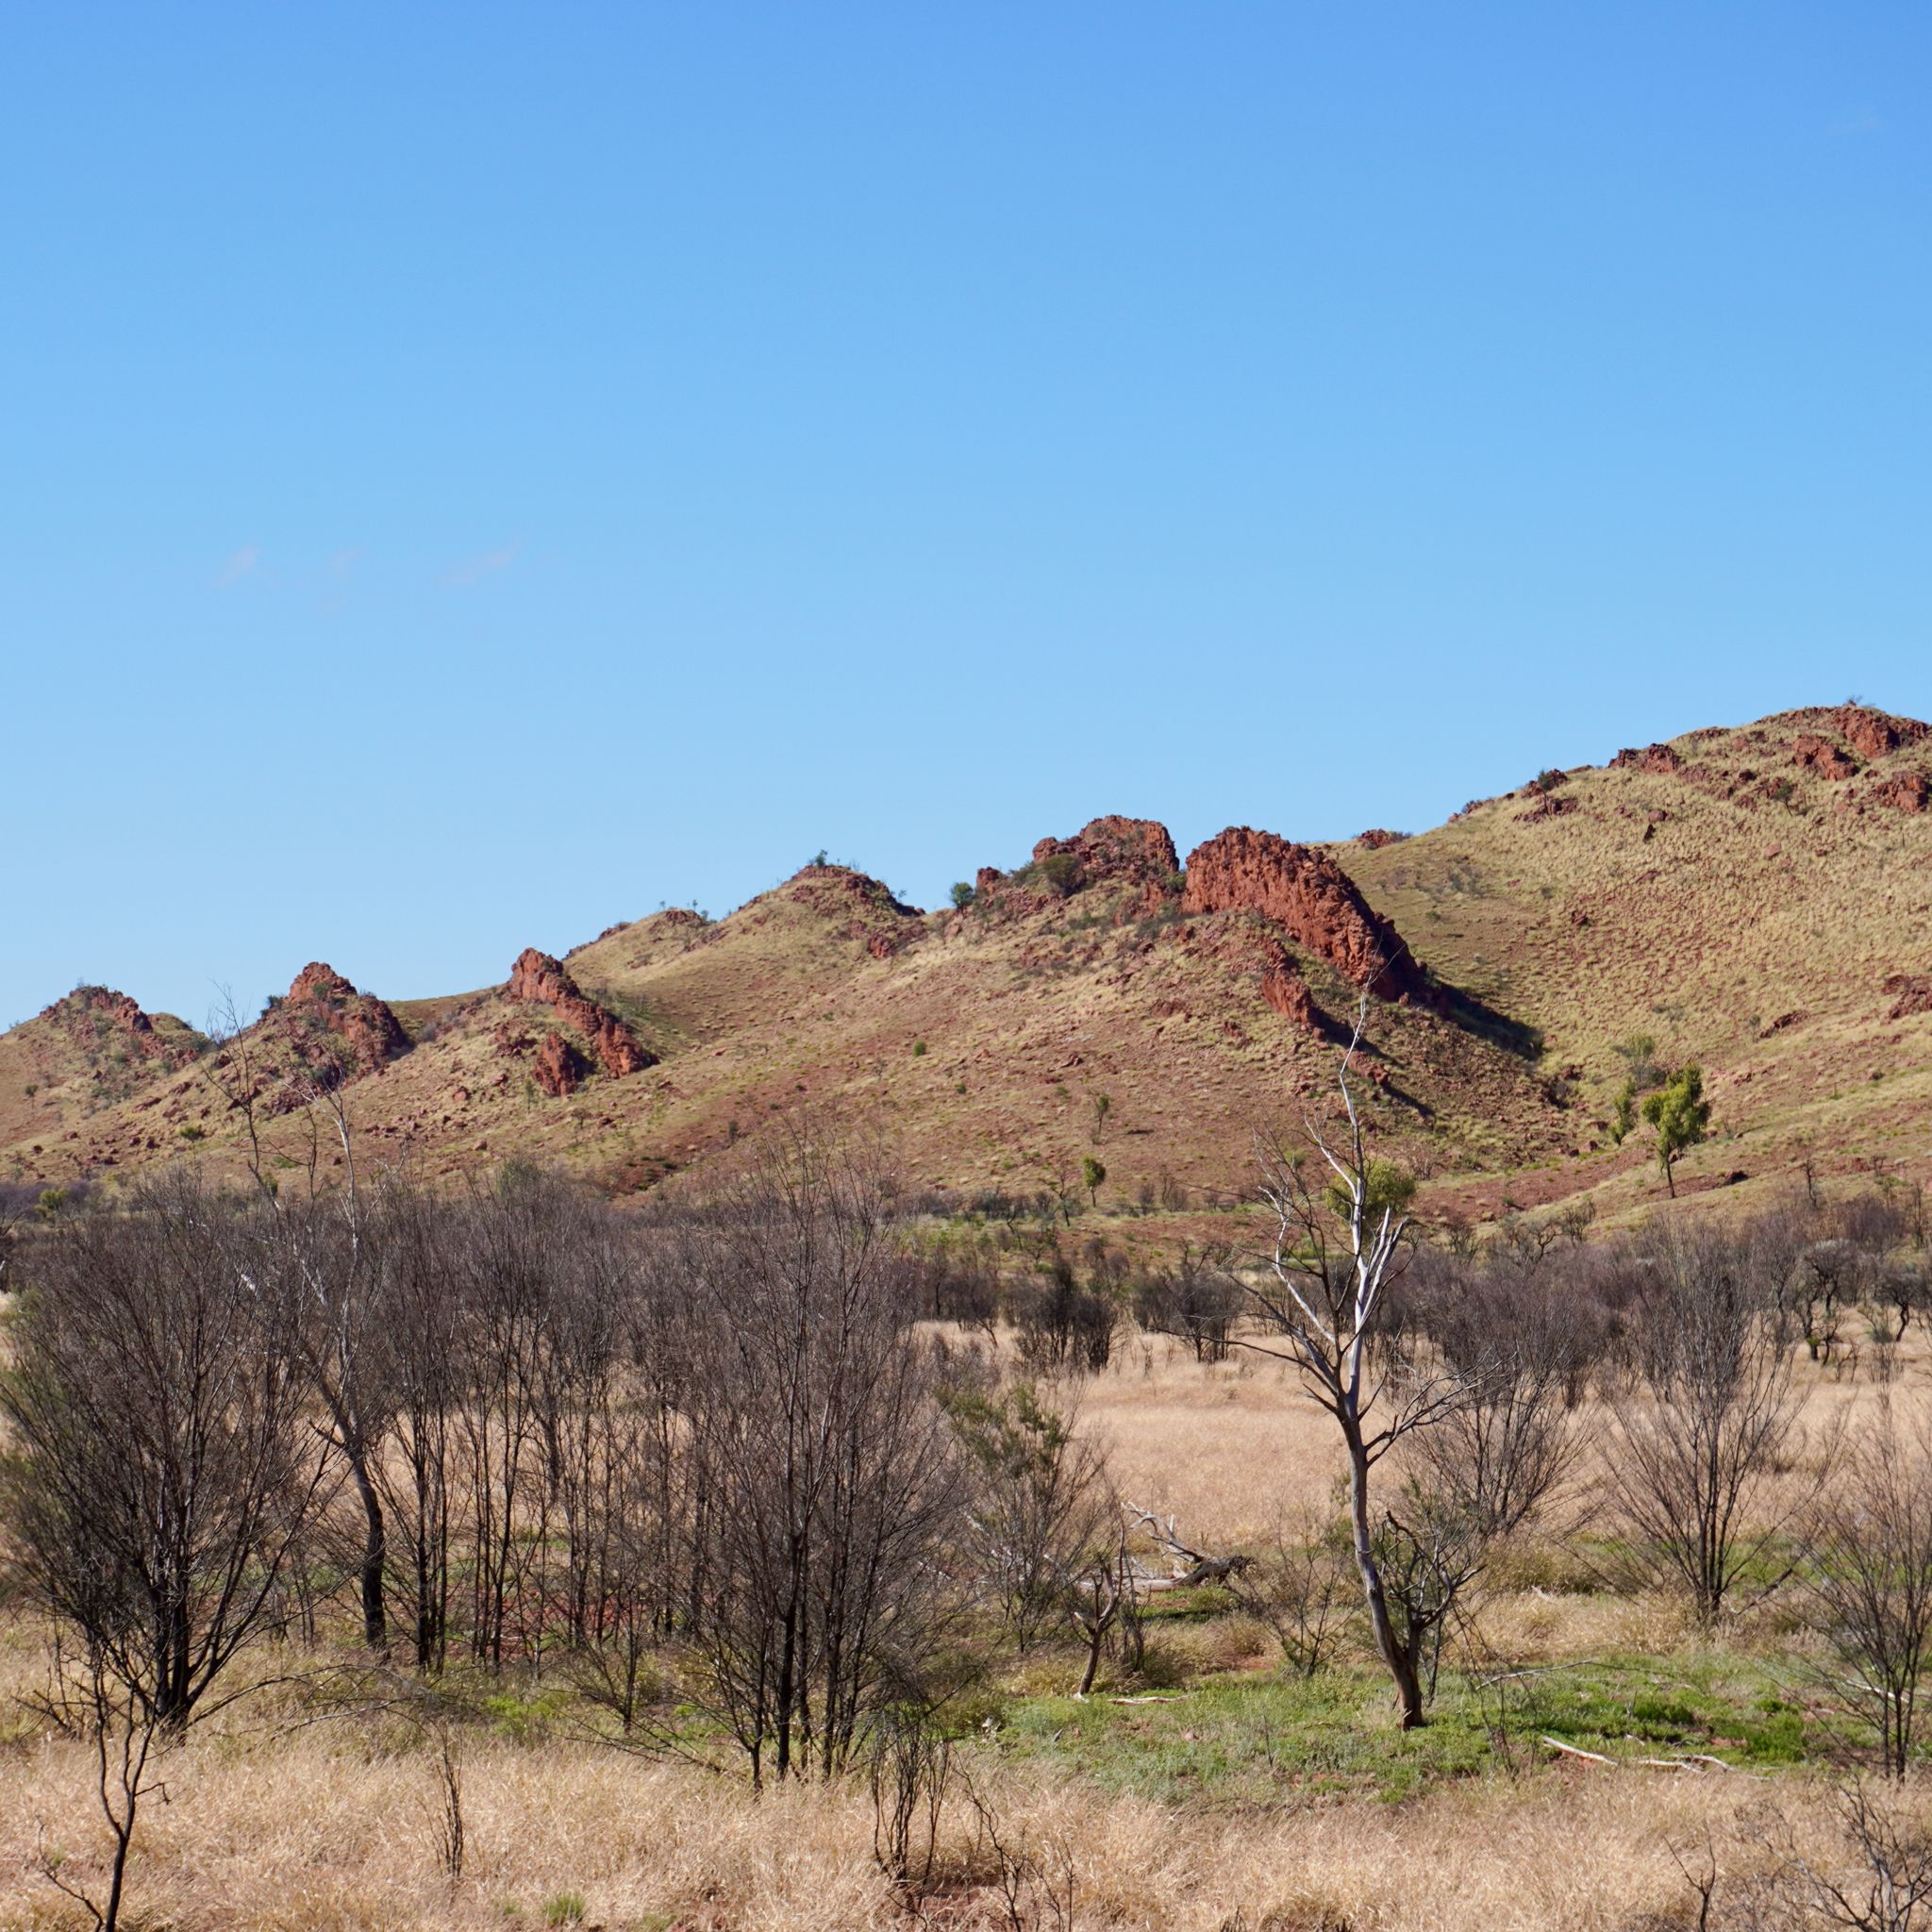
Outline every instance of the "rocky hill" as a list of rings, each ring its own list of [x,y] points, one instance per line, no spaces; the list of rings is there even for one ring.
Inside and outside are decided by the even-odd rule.
[[[1719,1125],[1680,1170],[1680,1189],[1764,1189],[1878,1161],[1923,1173],[1932,1139],[1932,734],[1919,723],[1847,707],[1802,711],[1616,753],[1604,766],[1545,773],[1414,838],[1379,828],[1326,849],[1234,826],[1180,858],[1162,825],[1111,816],[1039,842],[1024,864],[981,868],[969,903],[924,914],[857,871],[818,863],[717,922],[673,910],[615,926],[559,959],[527,948],[500,985],[435,1000],[387,1003],[315,963],[240,1037],[217,1045],[104,988],[83,988],[0,1039],[0,1176],[31,1183],[109,1174],[168,1158],[234,1158],[238,1079],[271,1121],[325,1087],[341,1096],[368,1156],[445,1174],[519,1155],[569,1167],[619,1192],[705,1168],[774,1118],[829,1108],[890,1136],[909,1184],[957,1196],[1069,1188],[1087,1152],[1107,1164],[1103,1204],[1208,1202],[1245,1188],[1254,1133],[1326,1104],[1340,1037],[1369,1000],[1365,1087],[1377,1133],[1418,1170],[1438,1210],[1479,1216],[1587,1193],[1612,1213],[1656,1193],[1641,1134],[1615,1146],[1606,1129],[1616,1090],[1634,1066],[1703,1062]]]

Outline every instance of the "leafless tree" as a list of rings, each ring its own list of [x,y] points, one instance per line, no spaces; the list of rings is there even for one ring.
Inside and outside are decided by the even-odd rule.
[[[1138,1614],[1141,1575],[1128,1549],[1124,1528],[1116,1518],[1109,1540],[1090,1544],[1060,1600],[1066,1616],[1087,1647],[1082,1674],[1075,1695],[1084,1698],[1092,1689],[1108,1639],[1118,1628],[1129,1627]]]
[[[1374,1468],[1398,1441],[1441,1418],[1460,1393],[1456,1378],[1371,1352],[1389,1288],[1397,1275],[1407,1222],[1389,1196],[1385,1167],[1373,1161],[1349,1074],[1367,1021],[1366,995],[1337,1074],[1347,1131],[1333,1139],[1310,1120],[1305,1130],[1322,1169],[1311,1177],[1308,1152],[1271,1141],[1262,1149],[1262,1196],[1274,1216],[1275,1235],[1267,1281],[1251,1292],[1269,1332],[1242,1342],[1292,1361],[1309,1393],[1335,1421],[1346,1455],[1352,1550],[1376,1649],[1394,1684],[1400,1723],[1406,1729],[1424,1723],[1425,1701],[1419,1659],[1391,1615],[1377,1549],[1371,1480]]]
[[[295,1356],[320,1404],[328,1439],[349,1480],[360,1518],[356,1567],[365,1643],[379,1651],[386,1643],[387,1524],[381,1500],[380,1463],[390,1430],[392,1402],[391,1333],[382,1261],[357,1179],[351,1151],[346,1183],[339,1190],[292,1202],[275,1196],[241,1229],[234,1258],[243,1283],[261,1298],[280,1345]],[[342,1145],[351,1144],[346,1114],[340,1114]]]
[[[889,1709],[878,1714],[868,1727],[868,1774],[874,1810],[874,1857],[896,1895],[910,1911],[917,1912],[931,1883],[938,1856],[940,1828],[951,1775],[951,1744],[921,1717]]]
[[[418,1671],[440,1673],[447,1660],[451,1630],[457,1412],[467,1389],[460,1346],[466,1329],[458,1294],[463,1276],[451,1255],[451,1239],[461,1225],[445,1206],[406,1190],[393,1190],[386,1199],[384,1219],[385,1334],[389,1359],[391,1455],[375,1466],[384,1508],[405,1560],[388,1565],[387,1585],[408,1626]]]
[[[1223,1248],[1198,1249],[1185,1243],[1176,1260],[1148,1271],[1135,1287],[1136,1314],[1144,1327],[1184,1338],[1199,1361],[1223,1361],[1229,1354],[1231,1326],[1244,1307],[1244,1292],[1230,1272],[1228,1253]]]
[[[1837,1666],[1824,1676],[1824,1689],[1872,1727],[1886,1772],[1901,1779],[1908,1768],[1916,1731],[1917,1697],[1932,1636],[1932,1424],[1904,1422],[1886,1401],[1882,1418],[1847,1459],[1831,1490],[1822,1493],[1806,1521],[1807,1582],[1822,1630],[1834,1649]]]
[[[704,1666],[700,1689],[747,1754],[754,1779],[835,1770],[847,1758],[866,1717],[884,1705],[917,1706],[945,1629],[943,1552],[957,1539],[965,1491],[961,1461],[934,1391],[930,1352],[908,1326],[899,1262],[876,1177],[803,1137],[776,1150],[691,1234],[685,1260],[702,1337],[692,1353],[692,1454],[702,1460],[709,1491],[700,1553],[707,1583],[691,1640]]]
[[[1619,1550],[1630,1568],[1655,1581],[1675,1581],[1689,1593],[1699,1617],[1714,1621],[1732,1604],[1746,1577],[1773,1554],[1779,1533],[1807,1505],[1806,1485],[1780,1482],[1802,1441],[1802,1394],[1793,1385],[1790,1355],[1779,1339],[1760,1256],[1749,1235],[1672,1221],[1651,1231],[1643,1244],[1649,1288],[1635,1338],[1633,1374],[1607,1392],[1615,1430],[1604,1478],[1607,1499],[1628,1526]],[[1790,1563],[1781,1557],[1756,1587],[1768,1590],[1790,1575]],[[1820,1486],[1824,1457],[1809,1489]]]
[[[25,1581],[45,1609],[79,1640],[75,1692],[95,1743],[101,1804],[113,1840],[107,1899],[86,1902],[101,1926],[116,1924],[141,1798],[152,1788],[155,1755],[196,1719],[231,1700],[218,1690],[241,1650],[261,1629],[288,1553],[311,1520],[320,1499],[324,1462],[308,1449],[304,1416],[312,1387],[275,1338],[236,1268],[234,1208],[181,1176],[138,1189],[126,1211],[82,1214],[36,1249],[35,1274],[16,1328],[17,1362],[0,1389],[0,1404],[16,1443],[0,1495]]]
[[[1326,1524],[1311,1516],[1301,1521],[1278,1520],[1267,1540],[1245,1566],[1227,1576],[1227,1588],[1240,1607],[1266,1625],[1277,1641],[1286,1666],[1301,1677],[1312,1678],[1330,1663],[1348,1636],[1352,1609],[1358,1613],[1361,1594],[1358,1577],[1355,1576],[1345,1524]]]
[[[1911,1932],[1932,1921],[1932,1837],[1920,1819],[1858,1781],[1836,1792],[1839,1819],[1849,1857],[1832,1860],[1801,1848],[1787,1820],[1775,1818],[1769,1837],[1770,1869],[1743,1887],[1738,1918],[1755,1932],[1807,1925],[1848,1928],[1846,1932]]]
[[[1459,1395],[1413,1443],[1413,1461],[1434,1493],[1485,1541],[1511,1535],[1534,1516],[1567,1473],[1574,1457],[1577,1425],[1567,1396],[1591,1357],[1593,1338],[1571,1273],[1545,1266],[1546,1249],[1528,1256],[1519,1249],[1464,1264],[1441,1256],[1411,1271],[1407,1286],[1420,1324],[1460,1382]]]

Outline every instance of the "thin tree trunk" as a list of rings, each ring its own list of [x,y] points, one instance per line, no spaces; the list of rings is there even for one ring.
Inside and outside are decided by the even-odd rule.
[[[365,1515],[365,1540],[360,1570],[360,1592],[366,1646],[375,1651],[386,1647],[387,1637],[384,1589],[387,1552],[385,1520],[377,1491],[370,1476],[366,1454],[358,1448],[348,1457],[352,1477]]]
[[[1386,1595],[1373,1552],[1368,1511],[1368,1457],[1357,1433],[1350,1431],[1350,1502],[1354,1552],[1363,1588],[1377,1650],[1392,1678],[1397,1699],[1400,1727],[1406,1730],[1423,1725],[1424,1703],[1416,1664],[1396,1638],[1388,1608]]]

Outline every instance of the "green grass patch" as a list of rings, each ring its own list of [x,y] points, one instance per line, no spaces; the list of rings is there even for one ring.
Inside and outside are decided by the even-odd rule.
[[[1805,1762],[1809,1743],[1805,1710],[1788,1698],[1769,1670],[1751,1659],[1717,1653],[1688,1659],[1618,1657],[1562,1667],[1487,1689],[1445,1669],[1426,1726],[1406,1734],[1397,1727],[1387,1680],[1364,1665],[1335,1669],[1309,1680],[1248,1674],[1213,1677],[1168,1702],[1122,1703],[1109,1696],[1009,1698],[998,1713],[1004,1747],[1058,1775],[1085,1778],[1110,1793],[1129,1792],[1162,1803],[1255,1804],[1290,1790],[1341,1791],[1397,1800],[1444,1779],[1470,1776],[1550,1755],[1541,1736],[1618,1758],[1707,1754],[1741,1766],[1774,1769]]]

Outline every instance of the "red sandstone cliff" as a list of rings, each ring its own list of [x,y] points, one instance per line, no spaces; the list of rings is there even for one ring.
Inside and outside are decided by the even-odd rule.
[[[1251,911],[1274,921],[1293,940],[1327,961],[1352,982],[1390,1000],[1427,997],[1426,980],[1399,934],[1371,909],[1346,874],[1326,856],[1266,832],[1235,826],[1198,846],[1189,857],[1183,907],[1188,912]]]

